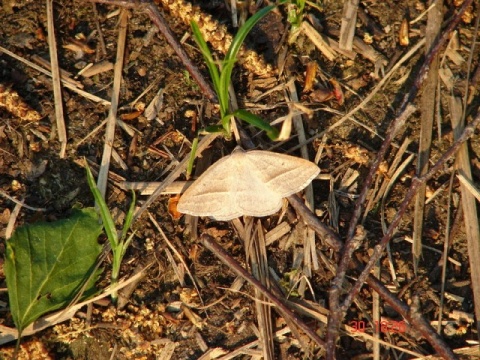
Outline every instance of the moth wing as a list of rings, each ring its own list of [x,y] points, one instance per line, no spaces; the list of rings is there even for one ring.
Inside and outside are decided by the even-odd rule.
[[[278,211],[282,205],[282,197],[263,182],[261,175],[256,168],[252,168],[248,163],[248,161],[244,161],[242,166],[238,166],[238,176],[235,183],[235,190],[232,195],[235,199],[235,207],[239,209],[242,213],[244,215],[259,217],[270,215]]]
[[[210,216],[218,220],[229,220],[241,216],[241,212],[234,206],[232,195],[232,190],[234,179],[234,173],[231,169],[236,167],[231,161],[231,155],[221,159],[209,167],[184,193],[181,197],[177,205],[177,210],[182,213],[197,216]]]
[[[251,166],[260,174],[258,175],[268,188],[278,193],[281,198],[291,195],[302,190],[319,174],[320,170],[318,166],[312,162],[304,159],[288,155],[265,151],[256,150],[245,153]]]
[[[264,151],[254,151],[246,152],[238,147],[231,155],[223,158],[214,164],[188,188],[181,198],[177,206],[178,211],[196,216],[210,216],[218,220],[229,220],[243,215],[247,215],[260,217],[270,215],[279,210],[282,204],[282,198],[288,196],[305,188],[321,170],[315,164],[303,159],[287,155]]]

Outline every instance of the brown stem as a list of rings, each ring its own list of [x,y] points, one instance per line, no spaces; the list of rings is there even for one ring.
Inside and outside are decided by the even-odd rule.
[[[366,281],[369,286],[380,295],[381,298],[387,303],[416,329],[431,345],[443,358],[452,360],[456,358],[450,348],[423,317],[419,316],[418,312],[411,311],[409,307],[388,290],[376,277],[370,274]],[[315,230],[318,235],[321,238],[338,253],[342,243],[338,236],[322,223],[300,200],[297,196],[292,196],[287,199],[309,227]],[[356,271],[361,272],[364,267],[359,261],[353,258],[352,261]]]
[[[327,226],[318,220],[318,219],[299,197],[296,195],[292,195],[287,198],[290,204],[303,219],[315,232],[321,239],[325,241],[327,245],[334,249],[337,253],[342,249],[343,243],[339,240],[337,235]]]
[[[395,296],[376,278],[372,275],[369,275],[366,281],[369,286],[374,290],[397,312],[406,320],[407,320],[414,329],[420,332],[425,339],[429,342],[439,355],[443,358],[452,360],[457,359],[456,355],[453,352],[445,343],[442,338],[438,335],[428,322],[417,312],[411,311],[409,307]]]
[[[178,41],[166,22],[164,18],[158,10],[157,6],[150,0],[139,0],[135,1],[123,0],[87,0],[93,2],[119,6],[125,8],[136,9],[145,12],[163,35],[169,44],[173,49],[191,75],[195,80],[204,94],[212,101],[216,101],[217,99],[215,93],[209,83],[205,79],[196,66],[192,62],[181,45]]]
[[[286,317],[301,329],[319,346],[323,348],[325,347],[324,341],[295,314],[291,311],[281,298],[276,296],[259,281],[251,275],[234,259],[219,245],[215,241],[212,237],[204,233],[200,238],[200,240],[204,246],[215,254],[218,258],[238,275],[247,281],[251,285],[260,290],[265,297],[274,304],[281,314]]]
[[[354,249],[352,242],[357,224],[361,216],[363,206],[369,189],[373,181],[374,176],[389,147],[395,135],[401,124],[405,119],[405,114],[411,102],[417,94],[425,78],[431,63],[440,49],[446,42],[450,34],[460,21],[463,13],[473,0],[467,0],[437,41],[432,47],[426,56],[424,62],[415,79],[410,92],[406,94],[397,112],[398,116],[393,121],[390,125],[385,138],[375,160],[372,165],[363,185],[362,190],[356,202],[349,228],[342,256],[340,261],[335,279],[333,281],[329,298],[330,314],[327,332],[326,346],[327,360],[335,360],[335,346],[341,320],[344,316],[345,302],[340,307],[340,294],[345,277]],[[385,235],[386,240],[385,245],[391,237]],[[348,297],[350,302],[352,297]]]

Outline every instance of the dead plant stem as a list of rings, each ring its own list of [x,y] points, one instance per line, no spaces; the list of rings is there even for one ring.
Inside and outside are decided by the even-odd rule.
[[[338,336],[340,323],[347,309],[358,292],[374,264],[379,258],[381,253],[390,239],[396,226],[406,209],[408,196],[412,197],[415,193],[420,181],[418,178],[414,180],[405,200],[402,204],[404,208],[398,211],[397,215],[384,236],[380,245],[375,248],[375,252],[364,270],[342,305],[340,305],[340,298],[342,286],[355,248],[352,244],[356,227],[361,216],[363,206],[369,189],[380,164],[383,160],[397,131],[406,119],[406,112],[413,110],[410,104],[417,94],[425,79],[431,63],[440,49],[446,42],[450,34],[460,21],[462,15],[473,0],[467,0],[437,41],[426,56],[424,62],[415,79],[410,92],[406,94],[403,101],[399,107],[398,115],[392,122],[387,130],[387,134],[364,182],[359,198],[357,199],[348,231],[343,253],[338,266],[337,273],[332,283],[329,299],[330,311],[326,340],[326,360],[334,360],[336,343]],[[452,149],[457,149],[459,145],[458,140],[442,158],[447,154],[454,155]],[[427,175],[433,174],[430,170]],[[427,178],[425,174],[421,179]],[[464,134],[468,133],[466,128]],[[434,166],[431,170],[438,168]],[[480,115],[476,120],[480,120]]]
[[[413,316],[414,312],[410,311],[410,308],[393,294],[374,276],[370,274],[365,282],[375,291],[379,294],[381,298],[400,314],[404,319],[408,321],[410,325],[420,332],[421,334],[444,359],[455,359],[455,357],[447,345],[442,339],[422,316]],[[307,224],[310,227],[314,229],[318,236],[324,240],[336,253],[340,253],[342,243],[337,234],[332,231],[316,217],[295,194],[287,198],[292,206]],[[359,273],[363,268],[359,261],[353,258],[353,265]]]
[[[442,169],[447,160],[454,156],[461,147],[465,141],[469,139],[474,133],[475,129],[480,123],[480,111],[473,122],[467,126],[459,138],[455,142],[432,167],[424,176],[413,178],[412,183],[405,197],[385,234],[377,246],[375,246],[374,251],[371,257],[349,293],[348,293],[339,310],[343,313],[347,311],[353,299],[358,293],[366,280],[375,264],[380,258],[387,244],[390,240],[393,234],[408,206],[415,195],[420,185],[431,179],[436,173]]]
[[[186,53],[182,46],[178,41],[166,22],[164,18],[158,10],[158,8],[152,1],[148,0],[131,1],[127,0],[87,0],[93,2],[119,6],[124,8],[133,9],[145,12],[149,16],[151,21],[155,24],[182,62],[188,71],[195,80],[204,94],[212,101],[216,100],[216,96],[211,86],[207,82],[196,66],[195,66]]]
[[[127,10],[123,10],[120,14],[120,19],[118,39],[118,45],[114,69],[114,76],[112,94],[111,105],[107,119],[104,148],[101,164],[97,181],[97,185],[103,197],[105,197],[107,185],[108,173],[113,146],[117,112],[123,68],[123,62],[125,51],[128,20],[128,14]]]
[[[435,115],[436,103],[439,99],[431,95],[436,93],[436,89],[438,85],[439,54],[434,57],[431,66],[431,71],[429,71],[424,86],[424,92],[421,98],[421,123],[417,163],[417,176],[424,175],[428,170],[433,126]],[[418,274],[418,266],[422,252],[422,241],[426,188],[426,184],[422,184],[419,188],[416,196],[415,203],[412,250],[414,273]],[[441,24],[443,16],[443,0],[435,0],[435,8],[428,13],[428,17],[426,31],[426,46],[428,50],[431,47],[441,30]]]
[[[204,246],[215,254],[218,258],[238,275],[247,281],[251,285],[262,292],[265,297],[271,302],[272,302],[282,315],[290,320],[297,325],[301,329],[320,347],[324,348],[325,344],[323,340],[295,314],[290,309],[283,301],[283,300],[276,296],[259,281],[251,275],[234,259],[219,245],[215,241],[212,237],[206,234],[204,234],[199,238]]]
[[[48,35],[49,51],[50,57],[52,78],[55,109],[55,116],[60,144],[61,142],[60,158],[65,158],[67,139],[67,133],[65,123],[63,107],[63,102],[61,86],[61,78],[57,52],[57,45],[55,36],[53,6],[53,0],[47,0],[46,4],[47,16]]]

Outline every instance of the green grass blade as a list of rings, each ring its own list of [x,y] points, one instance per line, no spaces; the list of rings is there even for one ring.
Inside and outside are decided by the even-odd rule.
[[[118,238],[114,222],[106,203],[101,194],[96,184],[92,173],[85,159],[86,170],[87,174],[87,182],[99,208],[104,227],[112,249],[116,249],[118,242]]]
[[[224,114],[222,113],[228,111],[228,96],[225,100],[220,92],[220,74],[215,62],[206,42],[203,37],[201,33],[197,23],[195,21],[191,21],[191,25],[192,31],[194,38],[197,43],[206,63],[208,69],[213,83],[214,88],[218,96],[221,109],[222,117]]]
[[[126,217],[122,231],[121,240],[122,242],[126,237],[126,235],[130,228],[134,217],[135,208],[136,200],[136,195],[134,191],[132,189],[132,200],[127,214]]]
[[[198,145],[198,137],[199,136],[195,137],[192,143],[192,149],[191,149],[189,161],[187,165],[186,178],[189,179],[191,175],[195,158],[196,156],[196,152]]]
[[[216,133],[221,133],[225,135],[225,130],[222,126],[218,125],[208,125],[210,126],[206,126],[203,130],[200,131],[201,134]]]
[[[247,20],[243,26],[239,29],[230,46],[225,58],[225,61],[235,60],[242,45],[245,39],[248,34],[258,21],[262,18],[269,12],[276,7],[274,5],[270,5],[260,10]]]
[[[265,131],[268,137],[272,140],[278,139],[279,133],[278,129],[275,128],[258,116],[251,113],[245,110],[240,109],[235,111],[233,115],[250,124],[260,129]]]
[[[232,114],[228,113],[223,117],[222,116],[221,123],[225,134],[224,134],[229,140],[231,137],[231,127],[230,123],[232,119]]]
[[[245,23],[238,31],[231,44],[223,62],[222,63],[222,69],[220,77],[220,83],[219,94],[227,94],[227,100],[228,98],[228,90],[230,82],[234,64],[237,58],[238,53],[245,39],[248,34],[258,21],[274,8],[275,8],[275,5],[271,5],[264,8],[257,12],[245,22]]]

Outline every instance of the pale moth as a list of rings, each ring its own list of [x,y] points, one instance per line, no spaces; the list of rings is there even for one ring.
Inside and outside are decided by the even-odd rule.
[[[207,169],[185,192],[180,199],[177,208],[179,212],[196,216],[208,216],[216,220],[227,221],[245,215],[257,217],[268,216],[278,211],[281,207],[283,198],[298,192],[305,188],[321,171],[316,164],[301,158],[267,151],[255,150],[247,152],[237,146],[231,155],[222,158]]]

